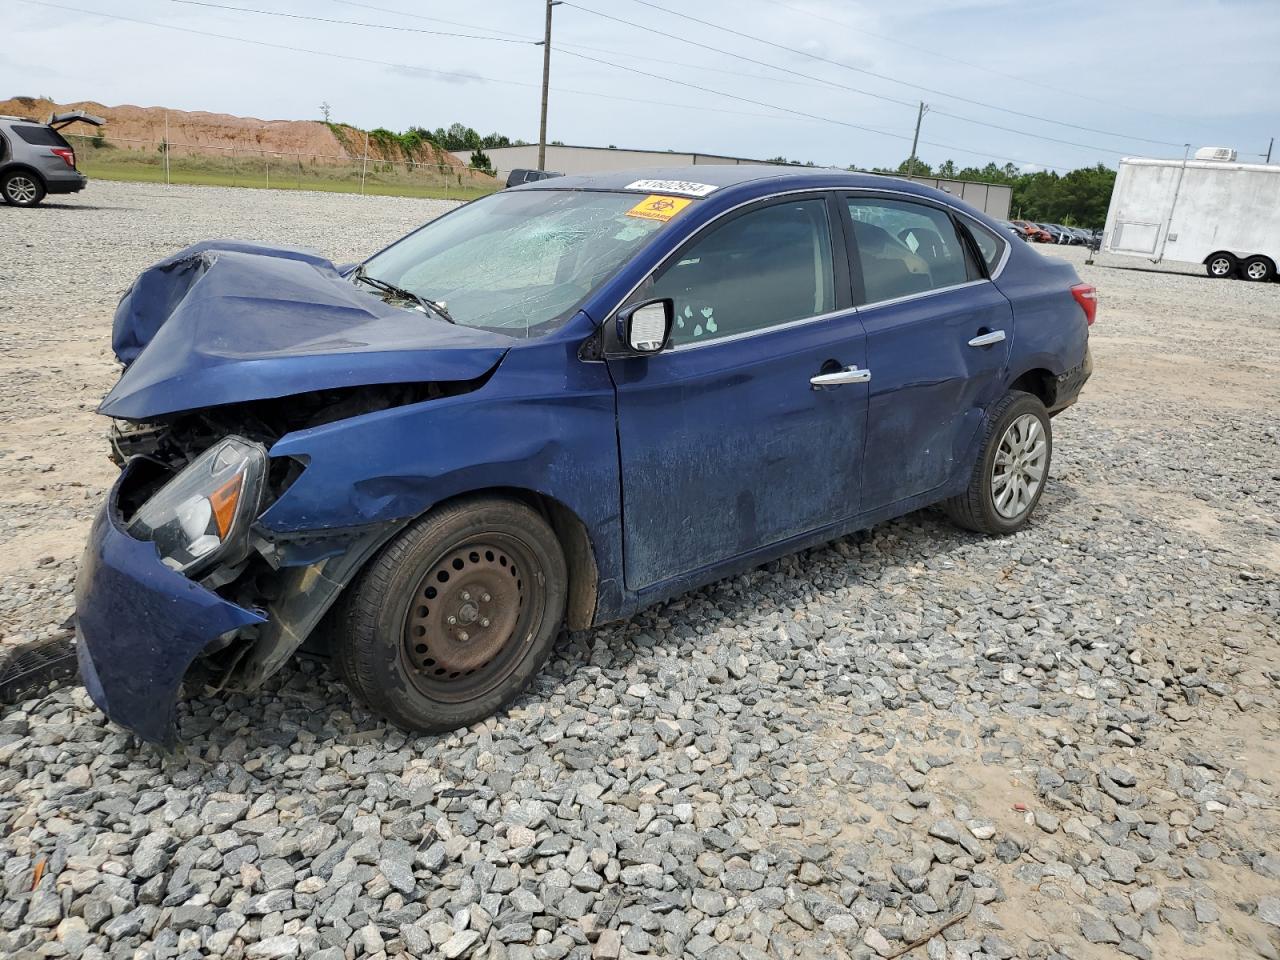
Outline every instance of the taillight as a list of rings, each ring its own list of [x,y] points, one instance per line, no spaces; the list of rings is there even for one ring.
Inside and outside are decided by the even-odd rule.
[[[1091,285],[1081,283],[1073,286],[1071,292],[1074,298],[1085,313],[1087,324],[1091,326],[1095,322],[1097,309],[1097,295],[1096,288]]]
[[[62,159],[70,168],[75,169],[75,154],[73,149],[67,148],[52,148],[52,153]]]

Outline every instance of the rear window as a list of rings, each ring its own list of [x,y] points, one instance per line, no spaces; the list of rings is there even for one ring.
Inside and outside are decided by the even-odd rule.
[[[11,129],[21,139],[28,144],[40,146],[62,147],[66,148],[70,146],[58,132],[47,126],[41,125],[14,125]]]

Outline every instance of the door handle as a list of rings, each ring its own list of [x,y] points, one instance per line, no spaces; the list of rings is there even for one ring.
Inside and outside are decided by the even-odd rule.
[[[871,371],[867,369],[861,369],[851,366],[835,372],[816,375],[810,378],[810,383],[816,387],[834,386],[844,384],[869,382],[871,378]]]
[[[1001,330],[995,330],[976,336],[968,341],[968,345],[972,347],[982,347],[989,346],[1002,341],[1006,339],[1005,331]]]

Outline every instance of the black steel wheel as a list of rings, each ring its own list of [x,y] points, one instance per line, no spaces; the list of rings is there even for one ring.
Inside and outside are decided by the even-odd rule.
[[[349,588],[333,616],[335,658],[341,674],[356,697],[405,728],[423,732],[439,732],[466,726],[494,713],[521,692],[549,656],[564,617],[568,575],[559,543],[547,522],[529,506],[514,501],[489,499],[463,500],[427,514],[387,545]]]

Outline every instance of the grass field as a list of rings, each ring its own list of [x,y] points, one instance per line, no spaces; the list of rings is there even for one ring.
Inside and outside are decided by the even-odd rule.
[[[169,157],[169,183],[354,193],[445,199],[469,200],[498,190],[498,181],[480,182],[470,175],[428,167],[409,168],[404,164],[369,162],[361,191],[361,165],[337,165],[290,157],[274,157],[269,160],[261,156],[221,157],[202,154],[180,154],[176,149]],[[163,154],[94,146],[85,138],[74,138],[78,170],[93,179],[164,183],[166,178]]]

